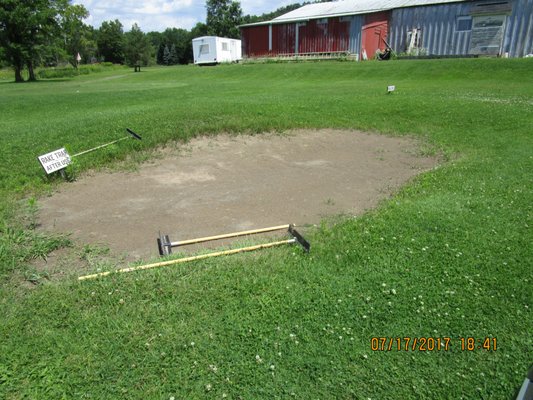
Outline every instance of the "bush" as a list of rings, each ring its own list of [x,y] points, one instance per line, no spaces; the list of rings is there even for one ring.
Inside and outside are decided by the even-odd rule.
[[[13,80],[14,78],[14,74],[13,69],[6,68],[2,68],[1,70],[0,68],[0,81],[7,80]]]
[[[71,78],[80,75],[86,75],[92,73],[96,73],[101,72],[112,69],[123,68],[123,66],[118,64],[114,64],[110,62],[103,62],[98,64],[94,64],[80,65],[77,69],[71,66],[60,68],[53,67],[51,68],[40,69],[37,74],[39,78],[44,79]]]

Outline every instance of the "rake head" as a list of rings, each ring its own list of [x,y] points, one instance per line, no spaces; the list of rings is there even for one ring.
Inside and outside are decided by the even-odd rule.
[[[142,137],[131,130],[132,129],[127,128],[126,129],[126,130],[133,138],[138,140],[142,140]]]

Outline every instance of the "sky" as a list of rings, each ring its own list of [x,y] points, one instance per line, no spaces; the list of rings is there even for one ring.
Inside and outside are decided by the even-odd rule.
[[[82,0],[74,0],[72,4],[83,4],[91,16],[84,22],[97,28],[105,21],[118,19],[123,25],[125,31],[129,31],[134,23],[138,24],[143,32],[158,31],[163,31],[167,28],[181,28],[189,30],[198,22],[205,22],[206,14],[205,1],[200,0]],[[283,0],[240,0],[243,15],[258,15],[276,10],[278,8],[299,1]]]

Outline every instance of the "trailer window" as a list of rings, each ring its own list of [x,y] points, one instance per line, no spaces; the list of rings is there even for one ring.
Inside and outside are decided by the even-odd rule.
[[[222,42],[222,51],[229,51],[228,44],[227,42]]]
[[[209,54],[209,44],[204,44],[200,45],[200,54],[202,55]]]

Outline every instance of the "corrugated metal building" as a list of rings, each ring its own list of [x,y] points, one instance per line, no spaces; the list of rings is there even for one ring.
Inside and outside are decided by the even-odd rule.
[[[269,21],[240,26],[244,57],[273,57],[281,55],[293,55],[346,52],[357,55],[362,58],[372,58],[377,50],[384,50],[388,43],[398,53],[424,54],[441,56],[492,55],[520,57],[533,53],[533,0],[345,0],[333,2],[310,4]]]

